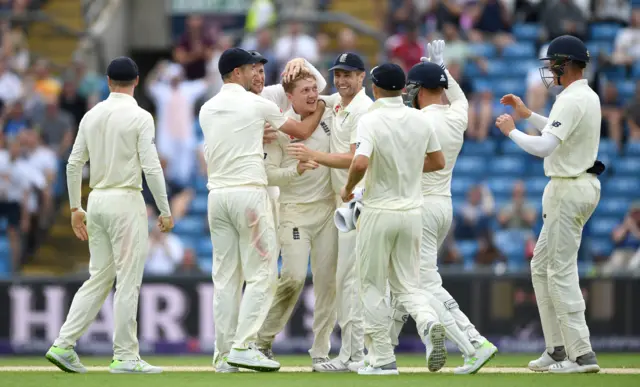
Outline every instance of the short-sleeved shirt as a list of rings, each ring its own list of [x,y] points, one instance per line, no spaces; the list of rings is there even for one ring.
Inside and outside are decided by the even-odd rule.
[[[441,150],[435,131],[434,123],[422,112],[404,105],[402,97],[379,98],[367,114],[361,117],[357,128],[356,157],[361,154],[370,158],[363,200],[365,208],[402,211],[420,208],[423,201],[421,186],[425,154]]]
[[[541,133],[549,132],[560,140],[559,146],[548,156],[544,160],[545,175],[549,177],[576,177],[582,175],[588,169],[592,167],[597,157],[600,138],[601,108],[599,96],[589,86],[587,80],[583,79],[574,82],[561,92],[553,105],[547,124]]]
[[[358,92],[349,105],[343,108],[340,103],[340,95],[336,93],[326,98],[327,105],[333,109],[334,115],[334,122],[330,146],[331,153],[349,153],[351,144],[355,144],[358,122],[361,116],[366,113],[373,103],[373,102],[367,95],[364,88]],[[332,186],[336,194],[339,194],[342,187],[346,185],[348,173],[348,169],[339,169],[333,168],[331,171]]]
[[[267,186],[267,177],[264,164],[264,151],[263,144],[264,126],[267,121],[275,130],[280,129],[288,119],[273,102],[249,92],[238,84],[230,83],[224,85],[219,93],[204,104],[200,111],[199,117],[200,125],[203,131],[206,149],[205,154],[209,176],[207,187],[211,189],[242,186]]]

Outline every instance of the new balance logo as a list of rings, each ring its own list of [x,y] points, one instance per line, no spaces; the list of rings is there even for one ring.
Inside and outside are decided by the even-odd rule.
[[[324,131],[327,135],[330,135],[331,132],[329,127],[323,120],[320,124],[320,125]]]
[[[296,227],[294,227],[293,230],[293,240],[300,240],[300,236],[299,229]]]
[[[557,121],[553,121],[551,125],[552,126],[556,128],[562,125],[561,124],[561,123]]]
[[[266,161],[267,155],[267,153],[264,153],[264,158]]]
[[[440,81],[442,82],[446,82],[446,79],[444,75],[441,75]]]
[[[444,305],[446,309],[451,310],[458,308],[459,308],[459,306],[455,299],[451,299],[444,302]]]

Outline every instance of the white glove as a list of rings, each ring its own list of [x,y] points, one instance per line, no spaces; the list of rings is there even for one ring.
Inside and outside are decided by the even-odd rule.
[[[444,68],[444,58],[445,40],[435,40],[427,44],[427,50],[429,54],[429,58],[431,62],[439,65]]]

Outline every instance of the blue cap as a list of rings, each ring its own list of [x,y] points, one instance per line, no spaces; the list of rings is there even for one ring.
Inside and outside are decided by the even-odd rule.
[[[448,78],[443,67],[431,62],[420,62],[412,67],[407,76],[407,84],[414,84],[429,89],[435,89],[439,87],[448,88]]]
[[[256,62],[262,64],[267,64],[268,62],[268,60],[257,51],[255,50],[249,50],[248,52],[257,59],[260,61]]]
[[[339,55],[334,61],[333,66],[328,70],[333,71],[338,69],[348,71],[365,71],[364,61],[356,54],[351,52],[347,52]]]
[[[246,65],[259,63],[265,58],[254,56],[250,53],[240,48],[235,47],[225,50],[220,57],[218,65],[219,74],[223,76],[231,72],[236,68]]]
[[[139,73],[137,64],[129,57],[118,57],[111,61],[107,68],[107,75],[111,80],[123,82],[129,82],[134,80],[138,77]]]
[[[370,74],[373,82],[376,86],[385,90],[403,90],[406,83],[405,73],[399,65],[391,63],[386,63],[375,67],[371,70]]]

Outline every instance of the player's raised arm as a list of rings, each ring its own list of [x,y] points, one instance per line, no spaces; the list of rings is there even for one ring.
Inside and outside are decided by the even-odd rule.
[[[89,158],[89,155],[85,135],[86,127],[85,129],[86,122],[84,117],[80,122],[78,132],[70,155],[68,161],[66,173],[67,175],[67,183],[69,195],[70,207],[73,211],[81,208],[81,195],[82,173],[83,168]]]
[[[469,106],[467,98],[459,85],[446,68],[444,62],[444,58],[445,40],[435,40],[433,42],[428,43],[427,48],[430,57],[430,61],[440,66],[445,71],[447,78],[447,87],[444,91],[451,105],[451,108],[460,113],[467,115]],[[427,58],[421,58],[422,61]]]
[[[155,139],[154,135],[155,131],[153,119],[149,113],[144,119],[138,138],[137,149],[141,167],[144,173],[146,180],[155,202],[160,212],[160,216],[164,218],[170,217],[171,213],[166,191],[165,181],[162,168],[160,163],[155,145]]]

